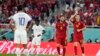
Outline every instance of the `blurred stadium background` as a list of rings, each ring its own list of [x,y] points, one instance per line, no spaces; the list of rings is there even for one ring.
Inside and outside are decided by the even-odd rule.
[[[0,0],[0,40],[5,39],[9,40],[13,40],[13,37],[14,35],[12,31],[10,33],[9,25],[8,27],[9,19],[12,15],[16,13],[17,9],[17,5],[19,5],[20,4],[25,6],[24,11],[30,15],[32,16],[33,20],[39,19],[41,20],[41,24],[45,27],[46,31],[46,32],[43,36],[43,41],[48,41],[53,38],[54,30],[53,26],[55,22],[61,13],[62,13],[66,16],[67,20],[68,20],[70,16],[74,13],[74,9],[77,7],[79,9],[79,13],[81,16],[81,20],[87,25],[87,29],[84,32],[84,37],[86,38],[84,38],[86,42],[90,41],[95,42],[96,40],[100,41],[100,28],[99,30],[100,26],[100,0]],[[71,37],[72,33],[73,29],[72,31],[72,26],[73,25],[69,24],[69,35],[68,39],[70,42],[72,38]],[[3,34],[5,33],[7,32],[7,34]],[[31,34],[31,29],[30,32]]]
[[[53,26],[55,23],[57,19],[58,17],[59,19],[59,15],[64,14],[66,16],[66,20],[68,20],[70,16],[74,13],[75,8],[78,8],[79,9],[79,13],[81,16],[81,20],[86,24],[87,28],[84,32],[84,38],[85,42],[90,43],[100,43],[100,0],[0,0],[0,41],[5,40],[9,41],[7,40],[13,41],[14,37],[14,34],[9,27],[8,24],[10,20],[9,19],[11,16],[17,12],[17,5],[19,5],[20,4],[25,6],[24,11],[30,15],[32,15],[30,16],[34,19],[33,20],[39,19],[41,20],[41,24],[45,27],[46,32],[43,36],[43,37],[42,41],[46,41],[47,42],[51,40],[52,39],[53,39],[54,30]],[[72,24],[69,23],[68,41],[71,42],[72,42],[72,35],[73,31]],[[30,28],[29,34],[28,37],[29,35],[29,39],[31,42],[31,38],[30,35],[32,31]]]

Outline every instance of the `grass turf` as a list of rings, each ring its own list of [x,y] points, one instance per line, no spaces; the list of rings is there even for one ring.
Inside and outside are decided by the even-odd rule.
[[[16,54],[0,54],[0,56],[16,56]],[[54,55],[37,55],[40,56],[56,56]],[[29,55],[32,56],[37,56],[35,55]],[[20,56],[24,56],[26,55],[22,55]]]
[[[0,54],[0,56],[16,56],[16,54]],[[59,56],[57,55],[37,55],[40,56]],[[65,56],[75,56],[72,54],[68,54]],[[85,55],[88,56],[95,56],[93,55]],[[83,56],[80,54],[78,55],[76,56]],[[35,55],[29,55],[32,56],[37,56]],[[22,55],[20,56],[24,56],[26,55]]]

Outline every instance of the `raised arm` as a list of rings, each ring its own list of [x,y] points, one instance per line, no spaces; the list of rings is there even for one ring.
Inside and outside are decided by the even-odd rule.
[[[72,15],[71,16],[69,20],[73,22],[74,21],[74,17],[78,14],[78,11],[74,11],[76,12]]]

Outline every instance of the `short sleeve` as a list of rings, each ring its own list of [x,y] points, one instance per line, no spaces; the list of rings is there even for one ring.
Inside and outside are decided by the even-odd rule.
[[[12,19],[13,19],[13,15],[8,18],[9,20]]]
[[[27,15],[28,21],[31,21],[32,20],[31,16]]]
[[[34,24],[32,27],[33,31],[35,27],[35,26]]]
[[[11,19],[15,20],[16,16],[17,18],[16,14],[12,16]]]
[[[39,26],[41,27],[41,30],[45,30],[43,26]]]

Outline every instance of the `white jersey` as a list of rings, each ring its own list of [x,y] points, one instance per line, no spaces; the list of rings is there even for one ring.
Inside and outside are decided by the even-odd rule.
[[[14,20],[16,29],[19,30],[25,30],[28,23],[32,18],[27,14],[23,12],[19,12],[15,14],[12,18]]]
[[[42,35],[42,33],[44,29],[41,25],[37,26],[38,25],[33,25],[33,28],[32,26],[34,36],[37,37],[37,35]]]

